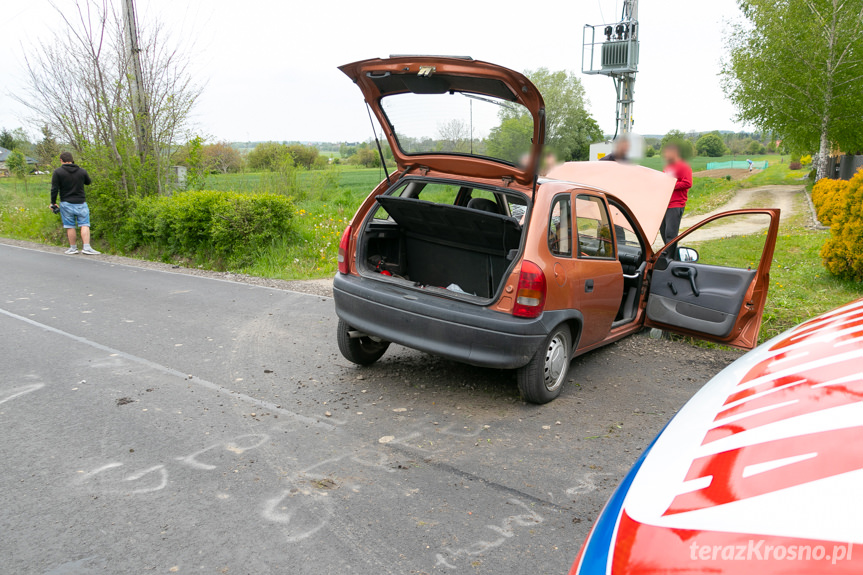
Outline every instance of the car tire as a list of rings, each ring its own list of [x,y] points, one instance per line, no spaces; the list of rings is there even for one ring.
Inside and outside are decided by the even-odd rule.
[[[516,371],[519,390],[523,399],[529,403],[540,404],[548,403],[560,395],[568,373],[571,356],[571,337],[569,328],[564,324],[554,329],[529,363]]]
[[[366,336],[357,338],[350,336],[350,332],[354,330],[343,320],[339,320],[337,330],[337,338],[339,350],[345,358],[353,363],[363,366],[373,364],[382,357],[387,350],[390,344],[389,342],[378,342]]]

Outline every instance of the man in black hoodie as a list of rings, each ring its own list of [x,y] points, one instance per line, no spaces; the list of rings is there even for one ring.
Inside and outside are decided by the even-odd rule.
[[[70,255],[78,253],[77,244],[76,227],[80,227],[83,244],[82,253],[92,255],[101,253],[90,247],[90,217],[89,208],[86,202],[84,186],[91,184],[91,179],[87,171],[75,164],[72,154],[64,151],[60,156],[62,166],[53,172],[51,190],[51,205],[49,206],[52,210],[58,207],[56,202],[59,194],[59,208],[63,225],[66,230],[70,246],[65,253]]]

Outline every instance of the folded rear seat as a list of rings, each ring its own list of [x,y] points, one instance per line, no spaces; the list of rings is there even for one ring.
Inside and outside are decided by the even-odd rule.
[[[466,292],[482,297],[492,297],[511,262],[506,257],[511,250],[519,248],[523,227],[512,217],[459,206],[440,204],[417,199],[388,196],[378,196],[377,201],[398,225],[405,241],[407,265],[407,273],[411,279],[424,285],[446,287],[453,283]]]

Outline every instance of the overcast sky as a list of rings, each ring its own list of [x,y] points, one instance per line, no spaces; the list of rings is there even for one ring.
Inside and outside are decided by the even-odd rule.
[[[308,0],[136,0],[142,27],[153,17],[162,19],[179,40],[195,42],[190,48],[195,74],[207,86],[193,116],[200,132],[217,140],[240,141],[252,140],[351,141],[368,139],[371,132],[359,92],[336,66],[360,59],[398,54],[444,54],[467,55],[519,70],[542,67],[580,71],[582,26],[612,21],[619,17],[620,3],[613,0],[578,0],[529,3],[473,2],[469,0],[406,1]],[[723,96],[717,75],[722,55],[723,20],[738,14],[734,0],[644,0],[640,5],[641,60],[636,84],[635,132],[660,135],[673,128],[684,130],[743,129],[733,121],[733,109]],[[23,78],[22,55],[37,39],[49,40],[62,22],[47,0],[29,0],[4,6],[0,27],[0,126],[11,128],[25,124],[26,112],[7,95],[20,89]],[[592,113],[606,133],[614,132],[615,96],[611,78],[582,75]],[[59,6],[71,5],[71,0],[55,0]]]

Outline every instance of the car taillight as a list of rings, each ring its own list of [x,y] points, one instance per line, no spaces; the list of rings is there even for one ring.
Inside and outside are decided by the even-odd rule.
[[[543,312],[547,289],[545,276],[539,266],[529,261],[524,261],[521,268],[516,295],[516,302],[512,312],[514,316],[526,318],[536,318]]]
[[[352,228],[349,224],[344,231],[339,244],[337,260],[338,262],[338,271],[343,274],[350,274],[350,254],[349,256],[350,241],[352,233]]]

